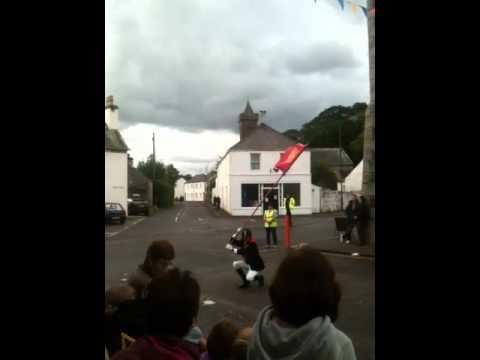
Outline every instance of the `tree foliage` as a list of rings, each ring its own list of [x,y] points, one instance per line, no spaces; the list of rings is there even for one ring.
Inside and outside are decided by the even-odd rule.
[[[148,178],[153,181],[155,176],[154,187],[155,205],[162,208],[171,207],[174,203],[174,191],[175,183],[179,177],[179,171],[171,164],[165,166],[162,162],[156,161],[154,163],[152,154],[144,161],[140,161],[137,166],[137,169],[141,172]]]
[[[323,111],[309,122],[305,123],[300,130],[290,129],[284,132],[284,134],[296,141],[302,141],[310,147],[339,147],[341,137],[341,146],[347,153],[356,166],[363,157],[363,133],[367,103],[356,103],[351,106],[333,106]]]
[[[319,186],[333,190],[337,190],[337,177],[335,173],[324,163],[320,163],[312,168],[312,183]]]

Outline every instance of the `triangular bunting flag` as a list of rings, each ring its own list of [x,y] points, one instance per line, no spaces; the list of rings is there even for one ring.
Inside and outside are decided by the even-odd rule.
[[[354,13],[356,13],[357,9],[357,4],[356,4],[352,2],[351,1],[351,6],[353,14]]]
[[[368,18],[368,11],[366,7],[360,6],[365,16]]]
[[[344,9],[344,0],[338,0],[339,3],[342,9],[343,11]]]

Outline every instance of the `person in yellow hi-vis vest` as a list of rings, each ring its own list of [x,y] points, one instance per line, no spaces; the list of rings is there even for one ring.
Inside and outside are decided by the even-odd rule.
[[[277,222],[278,214],[277,210],[273,208],[272,204],[268,204],[268,208],[264,213],[264,217],[265,225],[267,240],[267,247],[271,247],[270,237],[273,236],[273,247],[277,247],[277,238],[276,234]]]
[[[291,194],[290,194],[286,196],[285,203],[286,213],[288,217],[289,225],[291,228],[293,225],[292,220],[292,216],[291,212],[295,207],[296,204],[295,199]]]

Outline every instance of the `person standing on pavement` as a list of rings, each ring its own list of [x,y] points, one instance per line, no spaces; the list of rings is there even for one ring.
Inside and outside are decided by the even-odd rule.
[[[351,242],[351,235],[353,230],[357,225],[360,213],[360,203],[356,194],[353,194],[353,199],[349,201],[345,211],[347,218],[347,229],[344,236],[345,241],[347,244]]]
[[[268,204],[268,208],[264,213],[264,224],[266,231],[267,243],[267,247],[271,247],[271,243],[270,238],[272,235],[273,239],[273,247],[277,247],[278,246],[277,241],[277,237],[276,233],[278,213],[276,209],[273,209],[273,207],[271,203]]]
[[[295,198],[290,194],[288,194],[286,199],[285,204],[286,212],[288,217],[289,225],[291,228],[293,225],[292,220],[292,216],[291,212],[295,207],[296,203],[295,202]]]
[[[360,195],[359,207],[359,211],[357,227],[358,228],[359,238],[360,245],[366,245],[367,243],[367,233],[368,223],[370,216],[370,211],[366,198],[362,195],[361,197]]]

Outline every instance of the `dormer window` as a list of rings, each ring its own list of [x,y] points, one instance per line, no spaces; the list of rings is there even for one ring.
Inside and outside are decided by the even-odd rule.
[[[251,153],[250,156],[250,160],[251,170],[259,170],[260,168],[260,153]]]

